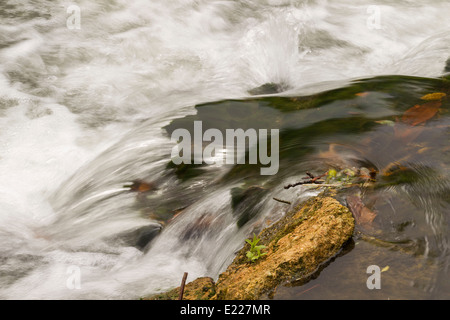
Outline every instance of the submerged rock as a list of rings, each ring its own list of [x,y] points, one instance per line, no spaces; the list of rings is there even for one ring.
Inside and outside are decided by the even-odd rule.
[[[261,200],[267,191],[267,190],[261,187],[257,186],[250,186],[252,187],[244,188],[236,187],[231,189],[231,204],[233,211],[233,215],[237,216],[237,226],[240,228],[256,216],[261,209],[262,204]]]
[[[255,95],[276,94],[287,90],[288,88],[287,84],[281,83],[274,83],[270,82],[272,83],[266,83],[258,87],[248,90],[249,94],[254,95]]]
[[[446,61],[446,65],[444,71],[446,73],[450,72],[450,58]]]
[[[198,297],[216,300],[228,299],[236,299],[240,300],[257,299],[274,289],[278,285],[287,281],[307,278],[321,265],[337,254],[346,241],[351,238],[354,228],[354,220],[349,210],[333,198],[319,196],[309,200],[284,216],[281,220],[263,230],[257,236],[260,240],[259,244],[267,246],[265,250],[267,254],[253,262],[249,262],[245,254],[250,248],[250,244],[246,243],[238,253],[231,265],[220,275],[216,284],[211,283],[207,286],[203,285],[206,280],[200,278],[186,285],[184,299],[199,299]],[[179,291],[179,287],[165,294],[152,297],[152,299],[172,299]]]
[[[152,224],[150,225],[132,229],[128,231],[122,233],[115,237],[117,241],[118,240],[129,246],[133,246],[142,251],[145,251],[151,241],[157,236],[158,236],[161,231],[161,225],[157,224]]]

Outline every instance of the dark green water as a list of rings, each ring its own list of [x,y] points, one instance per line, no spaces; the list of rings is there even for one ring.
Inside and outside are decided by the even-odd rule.
[[[186,186],[200,179],[215,181],[208,186],[209,191],[227,186],[234,192],[235,210],[240,226],[252,223],[262,209],[259,200],[265,197],[281,197],[294,202],[302,187],[285,190],[281,186],[299,181],[306,171],[322,173],[331,168],[339,169],[353,166],[374,168],[378,173],[375,182],[369,186],[356,186],[338,192],[338,199],[345,205],[345,195],[358,194],[367,207],[376,213],[372,231],[362,230],[358,225],[352,239],[337,256],[321,267],[308,281],[300,283],[293,281],[280,286],[270,297],[277,299],[450,299],[449,267],[450,263],[450,185],[449,181],[450,155],[449,107],[450,81],[446,79],[432,79],[395,76],[386,76],[357,81],[346,87],[305,97],[269,96],[243,100],[229,100],[196,106],[197,114],[173,121],[166,129],[169,135],[177,128],[192,129],[193,121],[202,121],[204,128],[230,129],[275,128],[280,130],[280,169],[274,176],[260,176],[259,165],[235,165],[217,180],[219,169],[206,165],[167,166]],[[446,93],[438,112],[430,119],[414,126],[401,120],[404,112],[414,106],[428,103],[420,97],[433,92]],[[369,290],[365,284],[369,275],[366,271],[369,265],[376,265],[385,270],[381,274],[381,289]],[[365,236],[373,236],[376,241],[368,241]],[[282,211],[284,207],[280,206],[275,210]],[[249,186],[260,186],[250,190]]]

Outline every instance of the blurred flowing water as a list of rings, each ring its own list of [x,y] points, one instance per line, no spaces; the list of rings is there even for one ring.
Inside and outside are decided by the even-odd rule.
[[[449,104],[445,98],[437,114],[418,129],[400,123],[395,128],[380,120],[397,121],[407,109],[423,102],[419,97],[436,91],[450,95],[450,85],[444,74],[450,51],[450,3],[446,1],[285,1],[281,0],[241,1],[170,1],[118,0],[86,1],[2,0],[0,12],[0,299],[134,299],[179,285],[183,272],[189,272],[189,281],[199,276],[219,276],[252,232],[279,218],[290,207],[272,200],[273,196],[295,202],[319,193],[306,187],[284,190],[283,185],[299,181],[306,171],[321,173],[332,167],[369,164],[381,171],[392,163],[401,163],[408,171],[379,178],[374,188],[360,190],[364,203],[377,213],[375,237],[394,245],[386,248],[355,236],[353,240],[307,282],[282,285],[269,297],[277,299],[399,299],[449,299],[450,233],[449,165]],[[260,176],[258,165],[172,165],[170,156],[173,145],[169,135],[177,128],[191,129],[194,120],[201,120],[206,128],[280,129],[280,170],[275,176]],[[366,286],[368,265],[384,267],[381,290],[369,290]],[[145,193],[130,192],[124,185],[139,178],[155,186]],[[81,272],[79,289],[69,285],[73,266]],[[79,29],[69,28],[75,4],[80,11]]]

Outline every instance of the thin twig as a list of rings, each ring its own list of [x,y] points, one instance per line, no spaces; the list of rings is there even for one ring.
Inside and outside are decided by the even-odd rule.
[[[306,173],[310,179],[314,179],[315,178],[314,175],[309,172],[306,172]]]
[[[181,284],[179,296],[178,300],[182,300],[184,292],[185,285],[188,274],[189,273],[185,272],[184,273]]]
[[[323,182],[324,181],[319,181],[319,179],[327,175],[329,173],[327,172],[325,173],[316,177],[310,173],[308,172],[306,172],[306,173],[310,179],[305,181],[298,182],[293,184],[290,184],[284,187],[284,189],[287,189],[298,186],[298,185],[313,184],[322,184]]]
[[[328,173],[329,172],[325,172],[325,173],[319,176],[312,178],[312,182],[315,182],[319,179],[327,175]]]
[[[341,183],[329,184],[321,183],[323,184],[312,183],[314,184],[304,184],[304,186],[311,187],[311,186],[318,187],[341,187],[346,186],[355,185],[357,184],[345,184]]]
[[[283,200],[273,197],[273,200],[283,203],[291,205],[291,202]]]
[[[321,285],[319,284],[317,284],[303,291],[296,295],[300,295],[305,293]]]
[[[311,184],[313,183],[312,179],[309,179],[309,180],[298,182],[293,184],[289,184],[286,186],[284,186],[284,189],[287,189],[298,186],[298,185]]]

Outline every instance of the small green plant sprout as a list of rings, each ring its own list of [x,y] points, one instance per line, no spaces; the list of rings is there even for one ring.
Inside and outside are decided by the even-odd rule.
[[[329,183],[330,183],[330,181],[335,179],[337,174],[337,171],[334,169],[330,169],[327,171],[327,175],[326,182]]]
[[[249,251],[245,252],[248,259],[248,261],[253,262],[255,261],[261,257],[267,254],[268,253],[261,253],[261,250],[268,248],[264,245],[259,245],[258,247],[257,243],[261,240],[257,238],[255,234],[253,234],[253,240],[251,241],[250,239],[246,239],[246,242],[250,244],[251,247]]]

